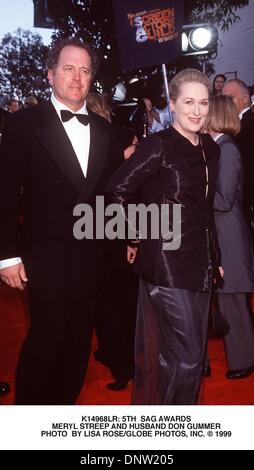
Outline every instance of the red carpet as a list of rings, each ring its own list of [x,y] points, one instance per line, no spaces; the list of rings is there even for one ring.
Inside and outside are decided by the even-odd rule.
[[[8,382],[11,386],[11,392],[7,395],[1,398],[1,404],[13,404],[14,390],[14,373],[18,355],[26,330],[28,323],[28,317],[26,311],[26,299],[24,295],[1,285],[0,290],[0,380]],[[223,345],[223,341],[218,339],[209,340],[209,347],[212,369],[212,376],[204,380],[201,393],[200,404],[211,405],[254,405],[254,373],[249,377],[245,379],[231,381],[225,378],[225,373],[227,369],[226,365]],[[106,384],[112,380],[111,375],[107,368],[95,361],[92,354],[90,361],[89,368],[85,383],[78,400],[78,404],[103,405],[126,405],[130,404],[131,396],[131,382],[126,390],[119,392],[107,391]]]

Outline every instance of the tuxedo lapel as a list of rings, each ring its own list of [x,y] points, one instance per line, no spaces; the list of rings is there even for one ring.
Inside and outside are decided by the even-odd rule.
[[[51,102],[46,102],[40,109],[41,114],[39,122],[36,127],[36,134],[47,151],[53,158],[55,162],[72,183],[73,183],[80,191],[85,182],[85,178],[71,143],[57,114]]]

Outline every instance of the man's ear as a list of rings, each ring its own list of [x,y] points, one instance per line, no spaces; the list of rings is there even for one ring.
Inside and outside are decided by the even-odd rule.
[[[49,69],[47,75],[47,77],[51,86],[53,85],[53,74],[52,69]]]
[[[246,107],[250,106],[250,98],[248,94],[246,93],[245,95],[244,93],[243,100],[244,107]]]

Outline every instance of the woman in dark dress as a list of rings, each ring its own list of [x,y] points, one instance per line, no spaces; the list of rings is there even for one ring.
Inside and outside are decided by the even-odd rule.
[[[130,255],[127,263],[127,251],[126,240],[115,240],[107,240],[107,258],[105,262],[105,273],[97,306],[97,312],[95,324],[98,344],[98,350],[94,353],[95,358],[110,368],[114,381],[107,384],[107,388],[114,391],[120,391],[127,387],[128,383],[134,377],[134,347],[136,316],[137,307],[138,279],[137,275],[130,265],[134,260]],[[119,153],[125,161],[132,156],[138,143],[137,133],[135,129],[128,127],[116,127],[114,131],[115,138],[119,147]]]
[[[162,131],[142,141],[132,158],[123,164],[108,182],[106,189],[111,200],[120,203],[127,209],[128,202],[139,190],[139,199],[147,206],[152,203],[160,209],[167,208],[162,215],[162,225],[169,225],[169,231],[180,226],[180,232],[173,241],[163,232],[157,237],[151,236],[140,240],[134,265],[140,277],[135,353],[135,373],[133,399],[133,404],[183,405],[196,404],[201,381],[204,355],[206,345],[208,317],[213,274],[212,261],[219,276],[219,262],[217,255],[213,218],[213,204],[219,149],[208,134],[200,137],[199,132],[203,127],[209,110],[209,81],[204,74],[194,69],[186,69],[175,76],[170,83],[170,94],[171,110],[174,114],[174,123],[171,128]],[[178,209],[178,215],[173,219],[173,210]]]

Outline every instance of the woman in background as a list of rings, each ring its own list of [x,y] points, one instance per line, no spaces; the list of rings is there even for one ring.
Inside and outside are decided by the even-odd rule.
[[[89,109],[94,112],[103,117],[111,123],[111,108],[108,102],[108,101],[107,97],[103,94],[93,92],[89,92],[86,98],[86,103]]]
[[[227,80],[225,75],[223,74],[217,74],[214,79],[213,82],[212,91],[212,95],[215,96],[220,96],[222,93],[222,89],[226,80]]]
[[[215,212],[215,222],[221,254],[221,260],[224,273],[224,281],[222,286],[217,288],[218,303],[221,312],[230,326],[229,332],[224,338],[228,367],[226,375],[227,379],[238,379],[248,377],[254,370],[254,332],[250,308],[249,295],[254,289],[254,261],[251,237],[250,231],[243,213],[243,186],[244,178],[242,157],[232,137],[240,131],[240,122],[237,109],[231,98],[227,96],[216,96],[211,99],[209,115],[206,126],[208,131],[220,147],[219,172],[217,181],[214,206]]]
[[[111,369],[110,370],[115,381],[108,384],[107,388],[114,391],[119,391],[127,387],[128,383],[134,376],[134,346],[136,315],[137,307],[138,279],[136,274],[130,265],[134,260],[135,249],[128,247],[128,263],[127,260],[127,247],[126,240],[116,240],[106,240],[108,246],[107,259],[105,262],[105,274],[97,309],[96,322],[96,329],[98,344],[98,349],[95,353],[95,358]],[[115,137],[119,147],[119,152],[122,156],[123,160],[128,160],[134,152],[138,143],[138,140],[135,129],[126,127],[119,127],[114,129]]]

